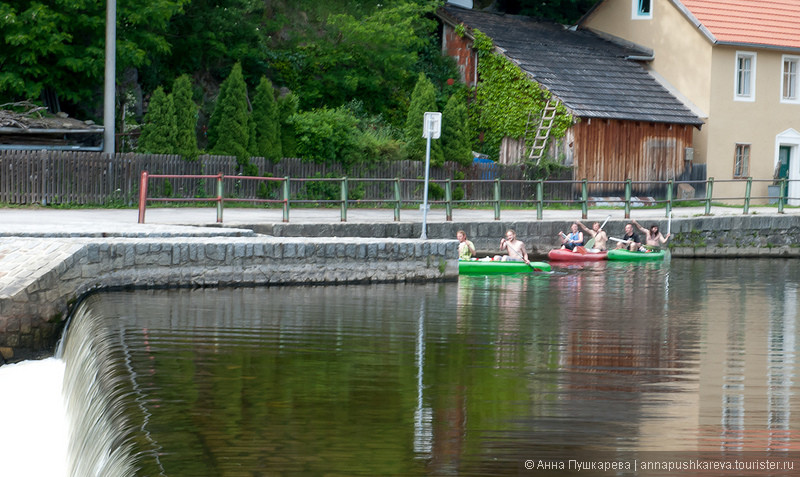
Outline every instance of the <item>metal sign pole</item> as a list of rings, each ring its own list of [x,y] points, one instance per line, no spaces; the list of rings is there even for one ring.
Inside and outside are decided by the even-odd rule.
[[[441,112],[425,112],[423,120],[423,137],[427,138],[426,151],[425,173],[423,194],[424,194],[422,207],[423,211],[422,224],[422,229],[420,239],[427,240],[427,223],[428,201],[430,158],[431,139],[439,139],[441,132]]]
[[[427,239],[426,228],[427,221],[428,201],[429,176],[430,160],[431,134],[427,135],[426,155],[425,170],[423,194],[424,194],[423,201],[422,228],[420,239],[425,240]]]

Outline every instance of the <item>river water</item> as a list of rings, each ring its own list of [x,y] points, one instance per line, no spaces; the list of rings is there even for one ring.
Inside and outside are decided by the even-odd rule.
[[[752,466],[725,475],[743,475],[755,465],[795,466],[787,475],[800,471],[800,405],[798,376],[799,260],[674,260],[662,263],[602,263],[555,267],[552,273],[487,277],[464,277],[449,283],[114,292],[93,295],[74,319],[93,323],[89,330],[71,323],[69,340],[102,342],[103,367],[121,384],[99,387],[121,389],[107,406],[122,410],[128,436],[116,440],[129,446],[142,475],[195,476],[228,475],[530,475],[564,474],[561,467],[607,463],[624,467],[622,472],[581,471],[579,475],[644,475],[643,463],[677,461],[685,465],[716,461]],[[90,374],[76,364],[65,354],[67,376]],[[71,389],[71,400],[82,399],[80,389]]]

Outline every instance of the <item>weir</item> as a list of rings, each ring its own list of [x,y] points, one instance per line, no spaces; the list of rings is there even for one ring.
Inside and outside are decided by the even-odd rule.
[[[148,467],[159,469],[158,453],[144,431],[148,416],[147,410],[139,406],[137,374],[126,364],[127,360],[124,337],[109,328],[106,321],[92,308],[97,299],[95,294],[81,303],[70,321],[58,358],[64,360],[65,368],[62,394],[64,399],[70,430],[67,455],[67,476],[97,476],[120,477],[134,475],[144,460],[153,463]]]

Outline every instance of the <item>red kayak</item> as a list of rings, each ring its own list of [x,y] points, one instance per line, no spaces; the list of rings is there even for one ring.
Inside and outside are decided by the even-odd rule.
[[[549,260],[554,261],[598,261],[607,259],[607,251],[597,252],[592,252],[587,249],[585,254],[577,251],[574,252],[567,249],[559,249],[550,250],[548,253]]]

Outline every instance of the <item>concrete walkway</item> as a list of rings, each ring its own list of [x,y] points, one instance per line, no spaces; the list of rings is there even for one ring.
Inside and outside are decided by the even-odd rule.
[[[134,209],[73,209],[63,210],[44,208],[0,208],[0,237],[128,236],[219,236],[251,232],[226,230],[196,226],[221,226],[227,229],[247,225],[284,223],[281,209],[230,208],[223,210],[223,224],[217,224],[215,207],[202,208],[153,208],[146,211],[145,224],[138,224],[138,211]],[[290,210],[289,224],[341,224],[341,214],[339,208],[323,208],[305,209],[299,208]],[[347,223],[395,223],[393,209],[366,209],[352,208],[347,210]],[[453,223],[494,222],[494,210],[457,209],[453,211]],[[500,222],[537,222],[536,209],[514,210],[503,209],[500,215]],[[572,222],[581,218],[581,210],[544,210],[542,221]],[[587,221],[603,221],[609,214],[612,220],[624,220],[624,209],[596,209],[589,211]],[[631,218],[641,221],[665,219],[665,209],[640,209],[632,208]],[[705,214],[705,207],[673,208],[673,218],[699,217]],[[400,223],[421,223],[423,213],[416,209],[403,209],[400,214]],[[742,216],[742,207],[711,207],[711,216]],[[777,207],[750,207],[749,215],[778,216]],[[432,209],[427,216],[428,223],[446,223],[445,210]],[[783,216],[800,216],[800,208],[785,207]]]

